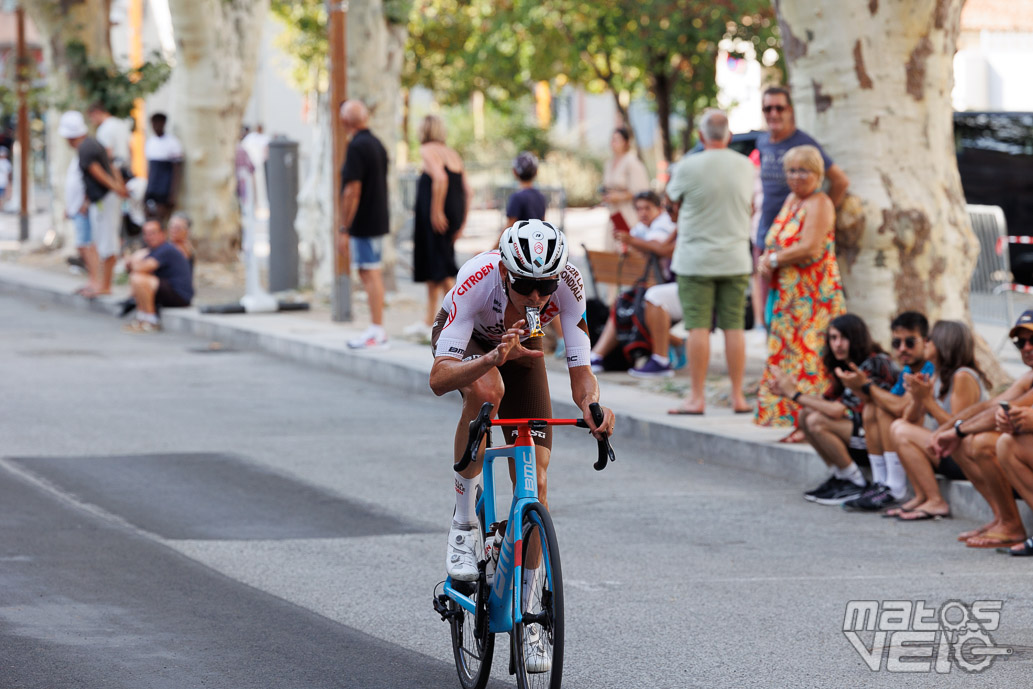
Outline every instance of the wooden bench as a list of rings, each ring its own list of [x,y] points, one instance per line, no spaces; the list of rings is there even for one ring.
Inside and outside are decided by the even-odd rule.
[[[588,267],[588,276],[591,283],[593,296],[599,297],[598,284],[611,284],[623,289],[630,287],[649,270],[645,280],[648,287],[663,281],[658,264],[635,250],[625,254],[607,251],[595,251],[584,248]]]

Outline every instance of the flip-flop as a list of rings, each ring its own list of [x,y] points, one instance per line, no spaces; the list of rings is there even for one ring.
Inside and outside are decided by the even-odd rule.
[[[754,411],[752,407],[746,407],[748,408],[734,409],[733,410],[735,414],[749,414],[754,412],[752,411]]]
[[[934,514],[930,513],[925,510],[913,510],[909,511],[904,511],[897,515],[897,520],[905,522],[932,520],[938,520],[951,518],[951,513],[949,512],[942,514]],[[919,515],[917,516],[909,516],[907,515]]]
[[[784,437],[778,440],[777,443],[788,444],[799,444],[805,442],[805,437],[802,431],[795,427],[794,430]]]
[[[1025,537],[1016,538],[1001,534],[993,534],[991,531],[984,534],[974,536],[966,541],[966,546],[972,548],[983,548],[1010,547],[1025,542]]]
[[[1027,539],[1022,543],[1022,547],[1018,549],[1001,547],[996,549],[997,552],[1007,554],[1018,557],[1028,557],[1033,556],[1033,537]]]
[[[705,411],[693,411],[682,408],[678,408],[674,409],[669,409],[667,413],[670,415],[703,415]]]
[[[911,511],[910,509],[906,509],[900,506],[890,508],[884,512],[880,516],[883,518],[894,518],[898,517],[900,513]]]
[[[989,527],[980,527],[980,528],[969,530],[958,535],[957,540],[960,542],[965,542],[974,537],[982,535],[989,531]]]

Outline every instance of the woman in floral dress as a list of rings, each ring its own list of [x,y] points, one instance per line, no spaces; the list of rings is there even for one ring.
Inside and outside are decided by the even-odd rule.
[[[824,162],[817,148],[808,145],[792,148],[785,154],[783,163],[791,192],[766,237],[766,251],[758,267],[762,277],[772,281],[767,305],[770,328],[768,338],[768,356],[758,396],[757,425],[795,427],[799,406],[790,399],[779,396],[773,390],[774,379],[770,368],[774,366],[798,381],[797,388],[804,394],[821,395],[829,385],[828,374],[821,362],[826,332],[832,319],[846,312],[840,274],[835,256],[834,239],[835,210],[829,197],[819,189],[824,176]],[[784,441],[797,441],[793,433]]]

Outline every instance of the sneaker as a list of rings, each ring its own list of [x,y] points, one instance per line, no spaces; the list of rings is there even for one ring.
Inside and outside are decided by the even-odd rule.
[[[859,497],[871,487],[867,485],[859,486],[847,480],[840,480],[839,485],[825,493],[816,496],[814,500],[817,504],[826,505],[841,505],[845,502]]]
[[[627,371],[633,377],[646,379],[653,378],[666,378],[671,377],[675,374],[670,365],[666,362],[660,362],[651,356],[645,363],[638,367]]]
[[[534,674],[548,672],[551,668],[551,658],[545,646],[540,627],[536,625],[524,627],[524,661],[526,672]]]
[[[403,335],[410,337],[425,338],[429,339],[432,332],[432,326],[427,325],[421,321],[417,321],[403,329]]]
[[[804,493],[804,498],[809,501],[815,501],[818,496],[827,492],[834,487],[840,479],[830,475],[828,479],[817,487]]]
[[[122,330],[128,333],[139,334],[156,333],[162,330],[160,323],[156,324],[140,320],[134,320],[133,322],[123,326]]]
[[[600,373],[604,371],[603,358],[595,354],[591,354],[590,361],[591,369],[593,373]]]
[[[668,357],[671,369],[676,371],[684,368],[687,364],[687,355],[684,342],[679,346],[669,345]]]
[[[462,581],[475,581],[478,577],[477,557],[479,540],[477,527],[466,530],[462,529],[453,523],[448,536],[448,547],[446,561],[446,572],[453,580]]]
[[[874,485],[860,496],[856,498],[843,503],[843,509],[862,511],[880,511],[886,508],[897,504],[898,500],[892,496],[890,489],[886,486],[880,483]]]
[[[378,336],[371,331],[367,330],[363,335],[358,338],[347,341],[348,347],[352,349],[377,348],[386,348],[389,344],[386,335],[382,334]]]

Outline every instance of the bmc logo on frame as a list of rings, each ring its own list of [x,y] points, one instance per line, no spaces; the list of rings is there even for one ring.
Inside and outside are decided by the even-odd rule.
[[[938,608],[928,606],[925,601],[890,600],[884,601],[858,600],[847,602],[843,624],[844,635],[872,672],[884,670],[893,673],[949,673],[953,665],[968,673],[979,673],[989,668],[997,656],[1012,655],[1013,648],[997,646],[990,633],[998,629],[1003,601],[975,601],[969,604],[956,600],[947,601]]]

